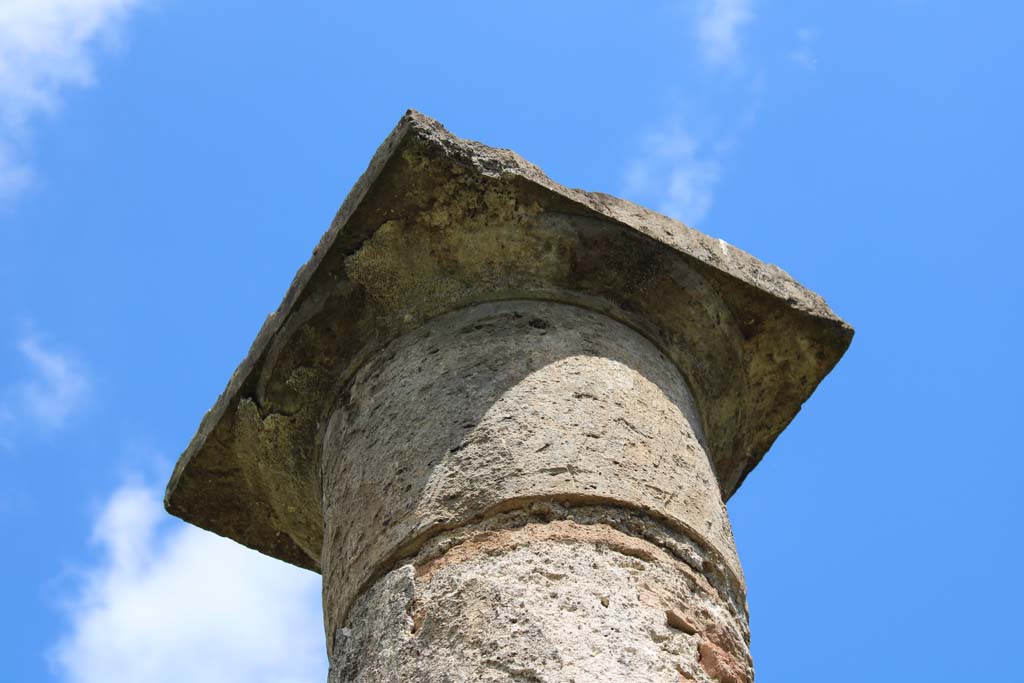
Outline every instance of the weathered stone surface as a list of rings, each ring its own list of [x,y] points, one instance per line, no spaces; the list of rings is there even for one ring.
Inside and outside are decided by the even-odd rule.
[[[601,313],[568,304],[536,301],[482,303],[439,316],[384,346],[352,375],[338,399],[323,442],[322,473],[325,524],[322,558],[325,623],[334,681],[675,681],[751,681],[745,596],[742,576],[719,487],[708,456],[695,401],[676,365],[639,332]]]
[[[389,683],[396,680],[435,683],[542,681],[546,683],[681,683],[750,683],[754,677],[747,649],[746,615],[733,613],[712,586],[690,566],[654,544],[600,524],[555,521],[476,533],[437,559],[402,564],[385,575],[357,600],[349,626],[336,628],[332,652],[330,683]]]
[[[356,372],[330,422],[324,442],[323,469],[325,540],[322,556],[325,612],[329,623],[341,623],[353,598],[375,575],[413,553],[437,533],[471,524],[502,511],[528,508],[533,501],[559,502],[564,506],[620,509],[679,531],[695,548],[685,551],[704,574],[719,576],[744,610],[742,576],[725,509],[704,445],[696,406],[677,368],[640,334],[607,316],[574,306],[546,302],[520,301],[482,304],[436,318],[386,346]],[[601,522],[629,529],[608,512]]]
[[[477,303],[515,299],[556,301],[602,313],[642,334],[682,373],[699,409],[704,446],[724,497],[731,494],[844,351],[853,333],[821,300],[773,266],[667,218],[613,197],[563,188],[514,153],[455,138],[434,121],[410,111],[383,144],[275,314],[271,315],[175,469],[165,498],[169,512],[278,558],[312,569],[320,569],[323,522],[319,455],[327,423],[354,372],[386,344],[430,319]]]
[[[176,467],[167,491],[166,507],[187,520],[290,562],[322,572],[331,682],[393,681],[674,681],[752,683],[745,589],[724,503],[844,351],[853,332],[819,299],[781,272],[728,245],[624,201],[561,187],[511,152],[460,140],[429,119],[409,112],[385,142],[275,314],[271,317]]]

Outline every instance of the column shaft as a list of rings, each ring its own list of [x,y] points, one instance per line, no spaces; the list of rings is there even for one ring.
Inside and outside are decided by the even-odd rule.
[[[644,336],[602,314],[563,304],[524,301],[483,304],[442,316],[389,344],[356,371],[328,426],[324,440],[323,471],[325,533],[323,553],[324,599],[332,681],[685,681],[745,683],[751,679],[744,586],[725,510],[706,452],[697,409],[680,372]]]

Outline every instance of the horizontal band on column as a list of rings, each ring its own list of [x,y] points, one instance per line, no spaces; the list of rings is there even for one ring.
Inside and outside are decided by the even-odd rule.
[[[434,536],[416,553],[379,576],[354,602],[345,623],[328,623],[332,669],[338,681],[391,681],[504,680],[502,673],[521,672],[526,680],[719,681],[723,683],[750,683],[753,674],[749,653],[749,629],[741,595],[726,595],[710,580],[692,543],[629,510],[596,506],[571,507],[538,503]]]
[[[353,594],[352,603],[382,576],[404,564],[412,564],[421,572],[464,544],[478,540],[481,535],[519,528],[532,524],[570,521],[582,527],[601,525],[659,548],[684,564],[713,590],[741,623],[747,624],[748,616],[743,579],[732,571],[721,555],[694,530],[645,510],[610,500],[578,496],[555,499],[549,497],[512,499],[490,509],[477,518],[456,526],[438,525],[426,531],[399,548],[381,563]],[[336,624],[343,624],[351,604],[336,609]]]

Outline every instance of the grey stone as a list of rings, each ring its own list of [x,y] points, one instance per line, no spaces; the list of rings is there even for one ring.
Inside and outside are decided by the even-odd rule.
[[[665,520],[714,556],[718,569],[741,594],[742,578],[724,505],[703,442],[694,401],[673,363],[637,332],[600,313],[570,305],[533,301],[479,304],[441,316],[387,345],[354,374],[341,405],[332,417],[324,441],[323,466],[325,529],[323,560],[326,611],[339,623],[353,596],[378,572],[442,530],[463,526],[495,513],[539,501],[623,507]]]
[[[403,564],[385,575],[356,602],[351,621],[358,626],[339,635],[331,659],[331,683],[387,683],[398,681],[461,683],[527,681],[594,683],[713,683],[748,683],[754,676],[746,645],[746,620],[725,608],[717,592],[687,565],[655,545],[599,524],[579,525],[571,521],[553,521],[476,534],[439,559],[423,565]]]
[[[384,144],[213,409],[176,467],[167,491],[166,507],[187,520],[287,561],[322,572],[325,628],[333,683],[504,681],[677,681],[747,683],[753,681],[745,587],[724,503],[847,347],[853,331],[784,273],[724,243],[619,199],[562,188],[513,153],[457,139],[429,119],[409,112]]]
[[[480,304],[439,317],[387,345],[356,372],[328,427],[323,448],[324,531],[323,566],[325,614],[328,628],[342,624],[351,601],[376,575],[409,557],[439,533],[467,526],[510,509],[527,509],[535,501],[620,510],[677,531],[693,547],[685,552],[704,575],[716,576],[733,598],[735,610],[744,610],[742,575],[724,505],[703,444],[695,403],[676,367],[639,333],[607,316],[571,305],[531,301]],[[601,523],[628,529],[630,523],[606,516]]]
[[[526,300],[476,304],[439,316],[385,345],[352,375],[328,423],[321,456],[324,520],[322,563],[325,625],[334,681],[676,681],[751,680],[744,583],[721,494],[707,452],[696,404],[678,368],[643,335],[604,314],[569,304]]]
[[[386,346],[430,320],[476,304],[508,300],[550,301],[596,312],[631,329],[679,372],[682,382],[670,381],[665,400],[686,417],[689,432],[678,436],[677,448],[700,443],[723,500],[732,494],[849,345],[853,332],[822,301],[779,269],[671,219],[614,197],[562,187],[512,152],[456,138],[428,118],[410,111],[385,141],[346,200],[308,263],[300,270],[279,309],[268,318],[252,346],[176,466],[164,500],[169,511],[197,525],[299,566],[320,570],[325,523],[321,454],[328,425],[360,370]],[[671,476],[650,481],[623,479],[620,493],[633,509],[654,512],[652,485],[679,499],[680,510],[661,510],[705,540],[728,529],[724,516],[713,509],[689,511]],[[564,452],[551,451],[549,469],[581,464],[579,442]],[[631,428],[609,419],[607,438],[625,441]],[[728,548],[707,544],[738,575],[729,537]],[[423,520],[400,522],[409,525],[387,539],[416,535]],[[438,424],[437,444],[450,438],[454,425]],[[662,433],[652,448],[667,452],[672,439]],[[613,353],[586,372],[599,372],[617,359]],[[479,509],[470,507],[445,512],[455,518]],[[475,492],[483,509],[492,504],[485,493]],[[644,434],[637,415],[624,418]],[[686,477],[703,477],[695,463]],[[545,439],[542,419],[535,438]]]

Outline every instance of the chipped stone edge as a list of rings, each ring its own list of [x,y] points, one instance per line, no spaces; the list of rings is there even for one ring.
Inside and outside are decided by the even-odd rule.
[[[181,517],[173,499],[178,483],[191,462],[205,447],[209,437],[235,401],[241,389],[259,368],[270,345],[327,254],[333,247],[350,219],[397,150],[409,136],[414,136],[489,177],[517,176],[564,198],[596,216],[634,230],[717,272],[778,300],[792,310],[833,323],[843,331],[848,344],[854,330],[831,310],[823,298],[798,283],[781,268],[761,261],[749,254],[720,240],[704,234],[676,220],[611,195],[568,188],[552,180],[538,167],[511,150],[495,148],[450,134],[441,123],[414,110],[408,110],[377,150],[368,165],[347,196],[307,262],[301,266],[277,310],[267,317],[245,357],[233,373],[225,389],[204,416],[196,433],[176,464],[165,491],[164,504],[168,512]]]

